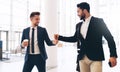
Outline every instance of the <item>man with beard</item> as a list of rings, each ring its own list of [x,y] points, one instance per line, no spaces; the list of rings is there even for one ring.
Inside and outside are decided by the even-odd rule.
[[[55,39],[58,40],[64,41],[67,42],[78,42],[78,48],[80,48],[78,57],[78,62],[80,66],[80,72],[102,72],[102,61],[105,60],[104,55],[102,43],[102,37],[103,37],[107,40],[110,52],[110,60],[109,58],[110,66],[112,67],[116,66],[117,62],[117,56],[116,47],[113,37],[107,27],[103,20],[103,19],[91,16],[90,11],[90,7],[88,3],[84,2],[83,2],[79,4],[77,4],[77,11],[78,15],[83,22],[78,23],[76,26],[76,31],[74,35],[75,36],[67,37],[56,34],[54,36]]]
[[[38,72],[46,72],[46,62],[47,56],[44,41],[45,43],[46,41],[47,45],[52,46],[58,43],[57,42],[56,40],[52,41],[50,40],[47,32],[45,28],[38,26],[38,25],[40,21],[40,13],[38,12],[32,12],[30,16],[31,24],[31,26],[23,30],[22,41],[21,40],[22,46],[21,44],[22,48],[26,48],[25,47],[27,48],[25,57],[25,61],[24,65],[23,70],[22,72],[31,72],[33,67],[34,67],[35,64],[38,70]]]

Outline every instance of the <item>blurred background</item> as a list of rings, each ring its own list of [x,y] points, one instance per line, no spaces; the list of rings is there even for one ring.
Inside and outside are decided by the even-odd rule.
[[[90,11],[92,16],[103,18],[109,29],[114,37],[116,44],[117,48],[118,56],[120,55],[119,50],[120,52],[120,19],[119,21],[120,15],[120,0],[0,0],[0,72],[22,72],[23,65],[24,61],[25,50],[21,50],[20,45],[22,32],[24,28],[28,27],[31,25],[29,17],[30,13],[34,11],[38,11],[41,12],[40,18],[41,16],[41,21],[39,25],[46,28],[48,32],[51,39],[53,39],[53,35],[56,33],[57,33],[64,36],[71,36],[73,35],[75,31],[75,27],[78,22],[80,22],[80,20],[78,16],[77,15],[77,9],[76,5],[81,2],[88,2],[90,5],[91,9]],[[77,50],[76,43],[71,43],[59,42],[59,45],[61,46],[50,47],[46,46],[48,55],[47,66],[47,72],[76,72],[76,66]],[[120,60],[118,57],[118,64],[116,67],[112,68],[111,69],[108,65],[109,57],[109,49],[106,41],[103,37],[104,45],[103,43],[104,48],[104,52],[106,60],[103,63],[103,72],[119,72],[120,70]],[[37,70],[35,66],[32,72],[37,72]]]

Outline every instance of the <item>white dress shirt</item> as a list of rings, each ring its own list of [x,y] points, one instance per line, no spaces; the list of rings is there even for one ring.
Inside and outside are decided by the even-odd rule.
[[[35,27],[34,28],[34,53],[32,53],[32,48],[31,47],[32,43],[31,45],[32,35],[32,29],[33,27],[30,27],[30,36],[29,34],[30,38],[30,54],[40,54],[40,50],[38,46],[37,31],[37,26]]]
[[[91,17],[90,15],[87,19],[86,18],[84,22],[83,20],[83,23],[81,27],[81,28],[80,32],[85,40],[87,33],[89,25],[91,18]]]

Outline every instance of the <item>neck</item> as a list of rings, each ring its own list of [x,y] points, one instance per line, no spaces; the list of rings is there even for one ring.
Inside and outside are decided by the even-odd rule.
[[[85,17],[86,20],[89,16],[90,18],[90,13],[87,13]]]
[[[32,27],[36,27],[35,24],[32,24]]]

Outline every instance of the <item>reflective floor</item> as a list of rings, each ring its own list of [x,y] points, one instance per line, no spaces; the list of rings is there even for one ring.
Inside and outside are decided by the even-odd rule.
[[[58,48],[58,64],[57,68],[51,69],[46,72],[77,72],[75,71],[76,67],[76,56],[77,52],[76,54],[76,48],[71,46],[69,46],[62,48]],[[18,58],[16,55],[16,60],[6,61],[0,61],[0,72],[22,72],[23,62],[24,58]],[[118,59],[118,65],[116,67],[112,68],[111,69],[108,65],[109,54],[109,50],[106,45],[104,48],[105,53],[105,57],[106,59],[103,63],[103,72],[119,72],[120,70],[119,66],[120,68],[120,59]],[[38,72],[36,67],[34,67],[32,72]],[[118,54],[120,54],[119,52]]]

